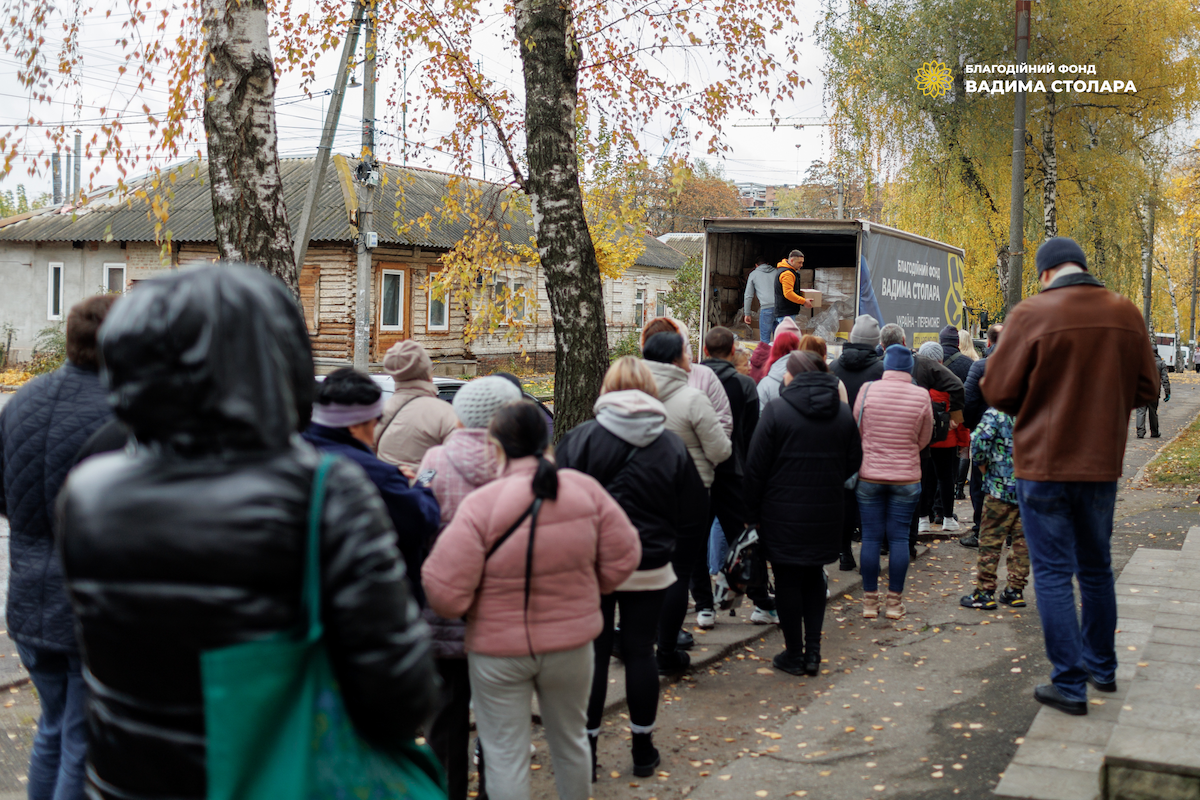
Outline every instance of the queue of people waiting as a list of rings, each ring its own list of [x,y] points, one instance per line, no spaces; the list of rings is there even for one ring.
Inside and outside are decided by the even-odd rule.
[[[862,617],[903,619],[905,578],[918,536],[937,518],[951,531],[961,458],[970,460],[976,527],[962,542],[980,547],[978,587],[961,604],[979,609],[1021,605],[1029,568],[1015,492],[1012,418],[982,401],[983,360],[953,327],[914,354],[901,327],[860,315],[840,356],[829,364],[825,342],[785,319],[749,354],[726,327],[708,330],[696,359],[687,327],[671,317],[654,318],[641,331],[642,358],[620,357],[608,369],[591,419],[551,446],[544,416],[509,375],[470,380],[448,404],[436,398],[429,355],[413,340],[394,345],[383,360],[397,390],[387,401],[372,378],[347,367],[315,383],[305,322],[283,285],[255,268],[214,264],[147,281],[119,301],[103,295],[73,307],[67,321],[67,365],[24,388],[0,414],[0,509],[12,526],[13,568],[7,622],[43,704],[30,770],[30,797],[142,797],[204,798],[216,780],[252,783],[262,763],[218,747],[210,727],[222,701],[214,656],[290,635],[324,659],[300,658],[300,673],[325,677],[312,711],[341,737],[293,757],[345,763],[345,750],[382,761],[372,790],[396,780],[459,800],[467,797],[471,711],[478,731],[480,797],[526,800],[530,792],[531,701],[536,694],[561,799],[584,800],[592,791],[611,654],[624,659],[634,776],[651,776],[662,762],[654,741],[660,675],[686,671],[692,636],[682,628],[691,594],[702,629],[737,592],[721,575],[721,553],[754,532],[760,545],[746,586],[753,623],[780,625],[785,645],[772,665],[795,676],[819,673],[829,565],[858,569],[849,543],[861,534]],[[1007,587],[996,597],[997,565],[1006,540],[1011,542]],[[412,742],[420,733],[437,756],[443,775]]]

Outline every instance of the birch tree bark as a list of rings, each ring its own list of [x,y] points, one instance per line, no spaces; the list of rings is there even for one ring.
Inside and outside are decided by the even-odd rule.
[[[1058,162],[1056,148],[1056,131],[1055,126],[1057,109],[1055,92],[1049,92],[1045,94],[1047,105],[1044,111],[1042,135],[1042,147],[1040,155],[1043,175],[1043,202],[1044,234],[1046,239],[1058,236],[1057,213]]]
[[[267,5],[264,0],[202,0],[206,100],[204,118],[217,246],[221,259],[254,264],[283,280],[299,301],[299,289],[290,229],[284,204],[274,108],[275,72],[269,46]]]
[[[1180,317],[1178,307],[1178,301],[1175,283],[1170,268],[1160,259],[1156,259],[1158,265],[1165,275],[1167,280],[1167,286],[1173,314],[1175,341],[1175,357],[1174,362],[1175,366],[1172,371],[1181,371],[1185,369],[1180,357],[1180,347],[1182,343],[1180,335]]]
[[[1142,230],[1141,245],[1141,252],[1143,287],[1143,314],[1148,331],[1152,329],[1151,312],[1152,280],[1152,270],[1154,259],[1154,244],[1156,221],[1156,200],[1157,188],[1156,183],[1148,194],[1144,196],[1134,208]]]
[[[526,188],[531,201],[540,261],[544,269],[555,335],[556,374],[555,381],[555,429],[557,438],[590,417],[608,365],[608,347],[599,266],[585,217],[576,149],[577,84],[580,46],[575,36],[571,3],[563,0],[517,0],[515,8],[515,31],[522,58],[526,99],[526,126],[528,173]]]

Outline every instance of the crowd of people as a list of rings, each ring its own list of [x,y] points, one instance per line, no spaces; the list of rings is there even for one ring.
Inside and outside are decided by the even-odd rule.
[[[612,656],[624,660],[633,775],[651,776],[663,760],[654,743],[660,676],[686,671],[693,639],[683,626],[691,595],[700,629],[746,594],[752,623],[780,625],[785,643],[772,665],[795,676],[819,674],[829,566],[862,571],[861,617],[903,620],[905,579],[920,534],[960,531],[954,500],[969,483],[974,524],[959,541],[979,550],[977,586],[961,605],[977,609],[1024,605],[1031,561],[1053,674],[1036,698],[1068,713],[1085,713],[1086,680],[1102,691],[1115,689],[1115,611],[1107,543],[1129,412],[1157,398],[1158,375],[1133,305],[1099,288],[1075,242],[1052,238],[1037,252],[1043,290],[987,331],[988,347],[978,355],[968,333],[949,326],[913,352],[902,327],[859,315],[835,359],[823,338],[803,333],[792,316],[807,303],[796,283],[799,250],[773,269],[760,258],[746,295],[775,303],[758,321],[766,332],[752,353],[724,326],[706,331],[697,361],[688,327],[671,317],[655,317],[641,331],[641,357],[620,357],[609,367],[591,419],[552,445],[544,414],[510,375],[467,381],[449,403],[437,398],[429,355],[413,340],[393,345],[382,362],[396,389],[387,399],[372,377],[345,367],[316,381],[303,317],[281,283],[254,269],[221,264],[146,281],[126,297],[97,296],[73,308],[67,320],[68,364],[22,390],[0,414],[0,511],[10,519],[13,555],[7,625],[43,703],[29,774],[32,798],[205,797],[213,766],[205,731],[205,654],[295,629],[305,610],[300,581],[307,565],[319,576],[322,635],[348,717],[364,742],[396,758],[422,734],[444,768],[449,798],[467,798],[473,711],[481,797],[528,800],[532,701],[536,695],[561,799],[590,797]],[[1115,354],[1102,375],[1084,377],[1054,360],[1054,351],[1084,345]],[[1062,412],[1085,418],[1097,441],[1080,446],[1063,428]],[[305,526],[318,530],[317,565],[305,560]],[[1070,590],[1076,573],[1085,598],[1081,628]],[[321,453],[339,456],[315,490]],[[997,596],[998,567],[1007,545],[1007,584]],[[737,577],[725,569],[729,551],[741,560]]]

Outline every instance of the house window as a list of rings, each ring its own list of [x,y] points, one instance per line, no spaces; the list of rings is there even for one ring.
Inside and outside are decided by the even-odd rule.
[[[514,295],[512,299],[512,317],[516,320],[524,320],[526,315],[525,302],[525,298],[521,293],[524,288],[524,283],[513,283],[513,290]]]
[[[382,286],[380,310],[380,330],[403,330],[403,324],[404,273],[400,271],[384,270],[382,274]]]
[[[446,299],[446,289],[437,290],[430,284],[427,289],[428,325],[428,331],[448,331],[448,309]]]
[[[104,263],[104,289],[106,293],[124,293],[126,286],[125,273],[126,275],[126,265],[122,263]]]
[[[64,317],[62,311],[64,288],[64,265],[60,262],[50,262],[48,272],[48,320],[60,320]]]
[[[667,316],[666,296],[666,292],[656,292],[656,298],[655,313],[656,317],[662,317]]]
[[[508,294],[508,284],[506,279],[500,278],[496,278],[494,284],[493,296],[501,318],[500,325],[508,325],[508,316],[510,312],[510,298]]]
[[[634,311],[634,320],[635,324],[640,326],[645,324],[645,289],[637,289],[635,294]]]

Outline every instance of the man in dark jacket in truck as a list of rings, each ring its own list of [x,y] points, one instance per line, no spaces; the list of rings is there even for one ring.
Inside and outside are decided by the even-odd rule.
[[[1158,397],[1159,379],[1141,314],[1130,301],[1107,289],[1087,271],[1086,255],[1074,240],[1059,236],[1043,242],[1035,259],[1043,292],[1020,303],[1010,313],[1003,337],[991,357],[981,387],[990,406],[1016,417],[1013,439],[1018,498],[1037,589],[1037,603],[1048,657],[1052,665],[1051,682],[1035,687],[1037,701],[1074,716],[1087,714],[1087,683],[1104,692],[1115,692],[1117,607],[1111,563],[1111,538],[1117,482],[1121,475],[1130,411]],[[1082,625],[1072,584],[1077,577],[1082,604]]]

